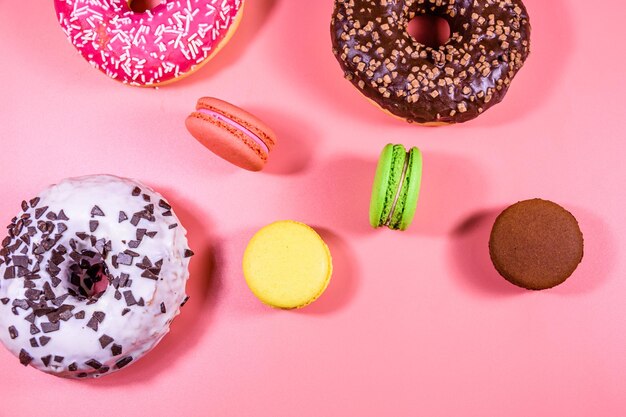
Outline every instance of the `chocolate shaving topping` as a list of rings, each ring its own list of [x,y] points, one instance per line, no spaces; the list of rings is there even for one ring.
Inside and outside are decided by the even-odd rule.
[[[190,297],[188,296],[186,296],[180,306],[181,307],[183,307],[188,301]]]
[[[7,267],[5,270],[4,275],[4,279],[14,279],[16,276],[14,267]]]
[[[131,306],[137,304],[137,302],[133,295],[131,291],[129,290],[130,291],[126,291],[123,293],[125,301],[127,305],[127,306]]]
[[[7,303],[11,300],[9,298],[3,297],[5,298],[1,298],[0,301],[4,305],[9,304]]]
[[[157,232],[155,231],[149,231],[151,232],[146,232],[146,235],[151,238],[154,238],[156,236]]]
[[[46,346],[47,344],[51,339],[50,337],[46,336],[41,336],[39,339],[39,344],[40,342],[41,346]]]
[[[42,329],[44,333],[49,333],[53,332],[58,331],[60,327],[60,323],[59,322],[53,323],[45,322],[41,324]]]
[[[39,345],[36,338],[32,337],[34,338],[30,338],[29,340],[31,347],[35,348],[39,347]]]
[[[113,344],[111,348],[111,352],[113,356],[117,356],[122,354],[122,346],[117,344]]]
[[[47,211],[48,207],[49,206],[43,206],[45,207],[37,208],[35,211],[35,218],[38,219]]]
[[[124,252],[122,252],[117,255],[117,263],[123,265],[127,265],[127,266],[131,265],[133,260],[132,256]]]
[[[68,227],[63,223],[58,223],[57,226],[57,232],[61,234],[62,234],[68,230]]]
[[[19,334],[17,330],[14,326],[10,326],[8,329],[9,334],[11,339],[15,339],[17,338]]]
[[[41,332],[39,328],[34,324],[31,324],[30,327],[30,334],[33,335],[37,334]]]
[[[55,355],[54,357],[54,361],[58,363],[60,363],[64,361],[64,357],[63,356]]]
[[[184,257],[187,258],[193,256],[195,254],[192,250],[188,249],[186,249],[184,253]]]
[[[141,194],[141,190],[140,188],[136,186],[132,191],[132,195],[135,196],[139,196]]]
[[[39,197],[35,197],[29,201],[31,208],[33,208],[38,205],[39,201],[40,203],[40,199]]]
[[[121,315],[124,316],[129,312],[131,311],[130,308],[124,308],[122,311]]]
[[[99,322],[98,321],[94,316],[92,316],[86,325],[89,328],[95,331],[97,331]]]
[[[132,362],[133,358],[129,356],[128,356],[126,357],[125,357],[116,362],[115,367],[118,369],[120,369],[126,366],[131,362]]]
[[[102,366],[102,364],[96,360],[95,359],[91,359],[84,364],[96,370],[100,369]]]
[[[160,199],[158,203],[159,207],[163,208],[168,210],[172,208],[171,207],[167,202],[162,199]]]
[[[42,361],[45,367],[48,367],[52,358],[52,355],[46,355],[48,356],[41,357],[41,361]]]
[[[68,370],[71,371],[76,371],[78,368],[76,362],[71,363],[68,367]]]
[[[100,344],[103,349],[105,348],[115,340],[111,337],[105,334],[104,334],[98,339],[100,343]]]
[[[46,214],[46,218],[53,221],[57,220],[57,214],[53,212],[49,212]]]
[[[62,280],[56,277],[51,277],[52,286],[55,288],[62,282]]]
[[[75,312],[74,317],[77,319],[84,319],[85,317],[85,311],[80,311],[76,313]]]
[[[89,224],[90,232],[92,233],[96,231],[98,227],[99,223],[99,222],[95,220],[91,220],[90,222],[89,220]]]
[[[22,210],[24,211],[28,210],[29,206],[28,208],[28,203],[26,201],[22,201],[21,206]]]
[[[65,221],[69,220],[69,219],[65,213],[64,210],[60,210],[57,216],[57,220]]]
[[[169,225],[168,229],[173,229],[179,226],[177,225],[179,224],[175,223],[170,225]]]
[[[118,223],[122,223],[123,221],[128,220],[128,217],[124,211],[120,211],[118,217]]]
[[[19,360],[22,365],[26,366],[32,362],[33,358],[26,350],[22,349],[21,348],[19,355]]]
[[[151,201],[151,199],[149,195],[147,194],[143,194],[142,196],[144,201],[149,202]]]
[[[105,213],[101,210],[99,206],[95,205],[92,209],[91,211],[91,215],[92,217],[99,216],[105,216]]]
[[[153,280],[158,280],[158,275],[156,275],[149,270],[144,270],[141,275],[141,277],[146,278]]]
[[[161,313],[165,314],[166,312],[166,308],[164,302],[161,302],[160,307],[160,309]]]

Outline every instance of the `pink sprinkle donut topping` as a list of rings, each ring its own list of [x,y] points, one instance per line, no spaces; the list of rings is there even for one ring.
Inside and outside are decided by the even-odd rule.
[[[133,12],[126,0],[54,0],[58,19],[67,37],[86,60],[112,78],[131,85],[146,86],[156,85],[167,82],[191,72],[214,52],[238,17],[238,13],[242,10],[244,0],[165,0],[151,10],[140,13]]]

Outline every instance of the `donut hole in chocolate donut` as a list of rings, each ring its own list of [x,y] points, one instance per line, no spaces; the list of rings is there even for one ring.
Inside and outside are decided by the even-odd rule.
[[[95,301],[105,292],[112,278],[109,273],[108,268],[101,254],[93,250],[85,249],[75,253],[67,269],[67,289],[69,294],[81,300]]]
[[[437,48],[447,42],[451,35],[450,23],[444,18],[436,15],[426,14],[418,14],[409,21],[407,31],[417,42],[428,47]]]
[[[163,0],[128,0],[128,4],[131,10],[136,13],[143,13],[154,8],[163,2]]]

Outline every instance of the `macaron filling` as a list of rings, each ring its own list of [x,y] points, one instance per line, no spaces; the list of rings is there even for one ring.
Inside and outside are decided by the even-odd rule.
[[[406,180],[410,157],[409,159],[409,153],[407,152],[404,159],[404,163],[401,175],[398,184],[397,189],[392,205],[387,218],[384,224],[386,226],[390,226],[395,213],[395,211],[402,193],[404,183]]]
[[[250,138],[254,143],[258,144],[263,151],[267,154],[269,154],[269,148],[262,139],[255,134],[244,126],[231,119],[220,113],[208,109],[202,108],[195,110],[200,113],[216,119],[229,125],[240,131]]]

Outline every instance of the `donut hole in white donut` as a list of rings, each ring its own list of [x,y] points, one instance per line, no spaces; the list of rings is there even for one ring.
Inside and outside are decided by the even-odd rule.
[[[428,47],[437,48],[447,42],[451,35],[451,31],[449,23],[445,18],[436,15],[424,14],[418,14],[409,21],[407,31],[417,42]]]
[[[128,5],[133,12],[138,13],[143,13],[154,8],[165,1],[163,0],[129,0]]]
[[[80,300],[96,301],[105,292],[111,279],[108,268],[101,254],[94,250],[88,249],[83,249],[72,254],[72,258],[67,268],[67,279],[66,284],[68,292],[70,295]]]

